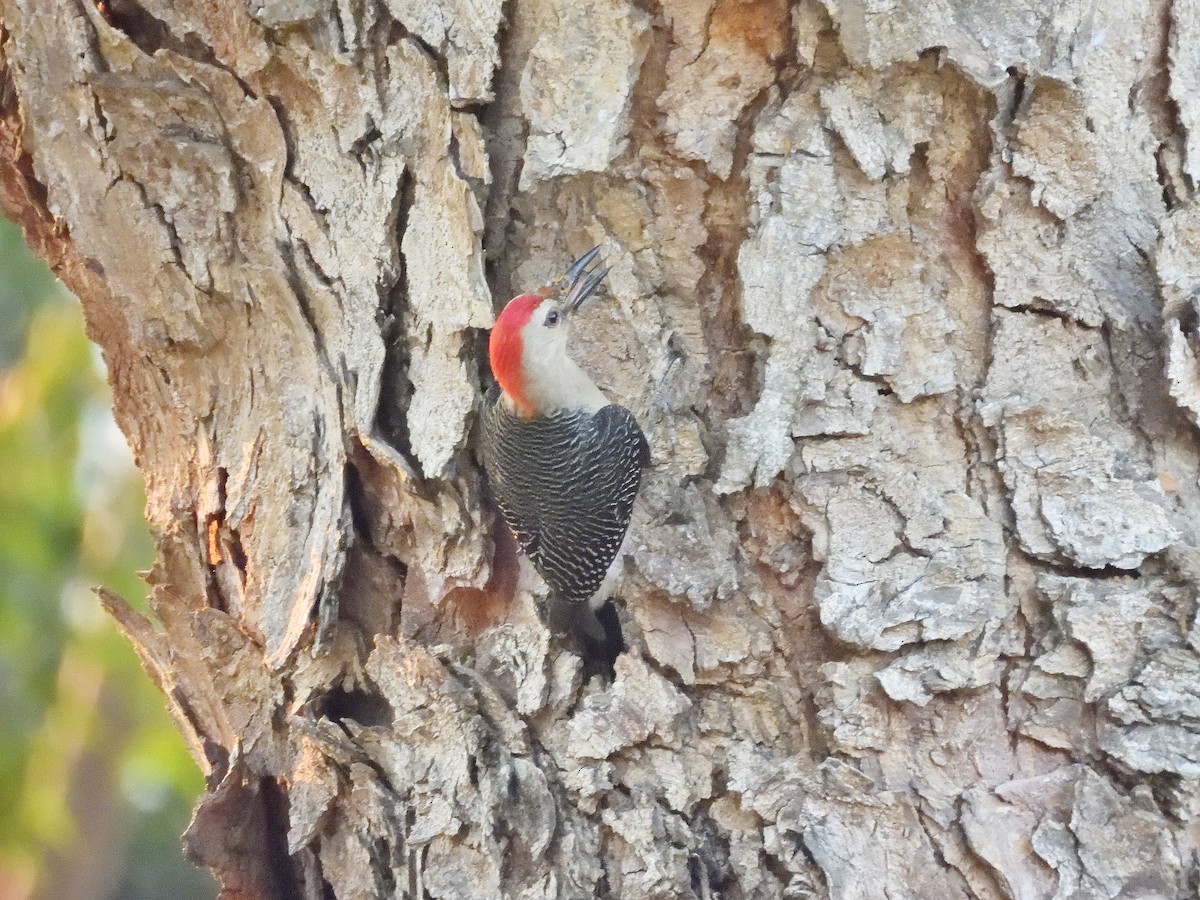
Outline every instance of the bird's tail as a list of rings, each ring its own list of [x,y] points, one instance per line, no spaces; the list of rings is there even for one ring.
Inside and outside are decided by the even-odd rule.
[[[608,637],[603,626],[590,606],[586,601],[572,600],[565,599],[552,593],[547,602],[547,625],[555,634],[585,638],[599,642],[605,641]]]
[[[574,643],[575,647],[585,662],[585,674],[590,671],[605,673],[610,676],[616,659],[625,649],[619,618],[611,601],[605,603],[594,611],[587,601],[570,601],[552,594],[547,601],[546,611],[547,625],[552,631]]]

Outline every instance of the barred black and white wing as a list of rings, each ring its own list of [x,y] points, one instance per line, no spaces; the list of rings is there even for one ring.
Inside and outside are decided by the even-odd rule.
[[[585,410],[564,411],[527,421],[514,414],[505,404],[489,398],[483,425],[482,455],[497,505],[523,553],[529,557],[552,591],[552,601],[567,607],[567,618],[580,615],[601,585],[620,548],[629,523],[643,468],[649,464],[650,451],[646,439],[631,412],[611,403],[594,414]]]

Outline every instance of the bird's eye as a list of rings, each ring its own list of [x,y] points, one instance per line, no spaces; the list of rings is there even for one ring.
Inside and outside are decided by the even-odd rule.
[[[544,322],[546,327],[554,327],[560,322],[560,314],[558,310],[552,309],[546,315]]]

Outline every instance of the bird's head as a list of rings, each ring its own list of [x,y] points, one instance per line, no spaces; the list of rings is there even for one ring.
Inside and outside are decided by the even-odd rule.
[[[497,319],[490,336],[489,355],[492,371],[509,403],[522,417],[531,418],[560,408],[597,407],[605,402],[589,378],[577,367],[566,352],[571,318],[583,302],[592,295],[608,272],[606,266],[593,266],[601,248],[595,247],[572,264],[565,274],[538,292],[519,295],[510,300]]]

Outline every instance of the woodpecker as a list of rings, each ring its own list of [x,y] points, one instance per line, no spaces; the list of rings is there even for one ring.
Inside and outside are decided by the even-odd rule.
[[[606,581],[625,537],[643,468],[649,466],[650,450],[644,434],[630,410],[610,402],[567,353],[571,320],[579,306],[593,294],[609,270],[594,264],[601,248],[595,247],[576,261],[551,287],[513,297],[498,317],[489,340],[489,359],[497,384],[487,395],[482,421],[481,457],[499,510],[519,546],[549,587],[546,616],[552,631],[604,643],[606,635],[594,612],[606,601]]]

